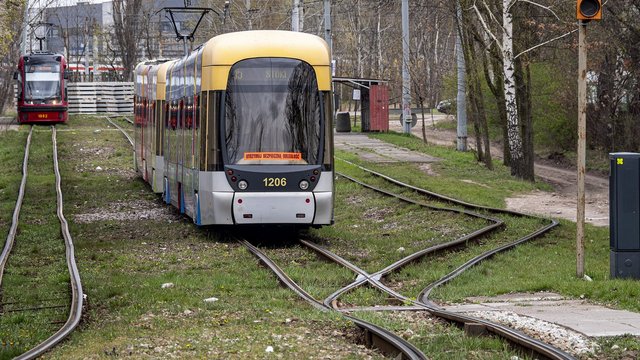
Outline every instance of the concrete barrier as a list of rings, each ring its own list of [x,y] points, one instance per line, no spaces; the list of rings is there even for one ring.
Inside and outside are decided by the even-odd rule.
[[[134,88],[132,82],[78,82],[67,84],[67,92],[69,107],[69,113],[133,113],[133,102]]]

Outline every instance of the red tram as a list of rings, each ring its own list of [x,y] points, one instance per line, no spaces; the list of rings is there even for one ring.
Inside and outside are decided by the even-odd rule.
[[[68,115],[68,106],[65,82],[67,65],[64,56],[47,52],[38,52],[21,56],[18,65],[18,71],[14,73],[14,78],[17,82],[17,110],[19,123],[55,123],[66,122]]]

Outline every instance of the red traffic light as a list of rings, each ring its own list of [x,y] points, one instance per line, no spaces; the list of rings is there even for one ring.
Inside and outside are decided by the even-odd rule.
[[[601,20],[602,16],[602,4],[601,0],[577,0],[577,20]]]

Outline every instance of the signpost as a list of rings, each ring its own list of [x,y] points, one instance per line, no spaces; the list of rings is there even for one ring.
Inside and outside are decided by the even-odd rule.
[[[584,238],[585,212],[585,193],[586,149],[586,118],[587,104],[586,95],[587,59],[586,36],[586,24],[592,20],[601,20],[602,14],[602,7],[601,0],[577,0],[576,7],[576,11],[579,29],[579,38],[578,85],[578,144],[577,149],[577,203],[576,234],[577,278],[585,278],[585,261]]]

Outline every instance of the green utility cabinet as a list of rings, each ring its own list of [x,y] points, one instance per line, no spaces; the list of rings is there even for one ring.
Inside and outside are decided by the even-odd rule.
[[[620,153],[610,153],[610,168],[609,181],[610,203],[610,278],[631,278],[640,279],[640,154],[622,152]]]

